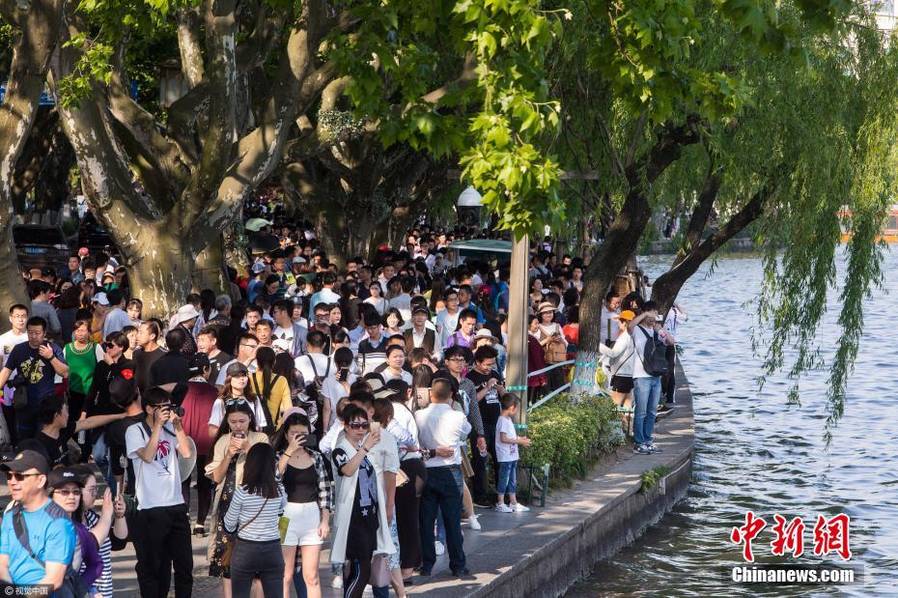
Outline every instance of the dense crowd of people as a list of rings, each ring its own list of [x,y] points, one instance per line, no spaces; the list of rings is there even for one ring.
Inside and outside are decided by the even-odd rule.
[[[514,423],[521,402],[505,385],[509,268],[473,259],[451,264],[446,251],[453,234],[424,227],[412,229],[398,252],[382,246],[371,262],[355,256],[339,266],[328,258],[309,229],[280,224],[261,231],[277,241],[275,248],[255,257],[246,275],[230,270],[230,291],[218,295],[207,289],[192,296],[166,321],[143,315],[143,305],[115,258],[81,249],[60,273],[50,268],[28,272],[29,305],[9,307],[10,330],[0,336],[2,433],[16,455],[4,464],[13,501],[0,531],[0,580],[20,584],[48,583],[77,595],[112,596],[111,552],[133,543],[141,596],[167,596],[173,579],[175,596],[189,596],[193,585],[193,538],[208,540],[208,575],[220,579],[226,598],[249,596],[255,584],[267,596],[319,596],[325,582],[356,598],[370,585],[375,596],[402,595],[415,576],[430,576],[438,556],[446,551],[453,576],[468,577],[463,530],[480,531],[475,505],[510,514],[530,510],[516,499],[519,452],[531,442]],[[657,376],[659,364],[671,362],[678,306],[663,327],[653,303],[609,292],[601,318],[608,346],[602,348],[617,400],[622,403],[635,387],[634,451],[651,453],[655,406],[662,388],[672,397],[672,367]],[[534,373],[569,359],[576,351],[584,261],[538,246],[533,253],[530,272],[528,368]],[[564,384],[569,370],[565,365],[527,378],[530,401]],[[319,580],[321,549],[329,544],[332,579]],[[107,489],[99,500],[96,470]]]

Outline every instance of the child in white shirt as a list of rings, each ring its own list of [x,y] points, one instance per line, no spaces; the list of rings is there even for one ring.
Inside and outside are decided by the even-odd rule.
[[[505,513],[530,511],[528,507],[518,504],[516,500],[516,470],[519,457],[518,445],[527,447],[531,446],[531,439],[524,437],[518,438],[513,420],[517,411],[519,402],[516,396],[509,394],[504,394],[500,400],[502,410],[496,426],[495,444],[497,460],[499,464],[498,501],[496,511]],[[509,501],[508,505],[504,504],[506,494]]]

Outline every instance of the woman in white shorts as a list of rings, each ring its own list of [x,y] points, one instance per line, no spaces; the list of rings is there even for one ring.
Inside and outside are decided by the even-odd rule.
[[[301,557],[302,577],[309,598],[321,598],[321,590],[318,572],[320,549],[329,532],[329,519],[334,507],[333,480],[323,456],[313,448],[317,446],[308,418],[298,411],[288,410],[281,425],[273,439],[273,445],[278,454],[278,468],[287,496],[288,502],[283,516],[289,521],[286,530],[282,529],[282,547],[285,565],[284,584],[284,596],[291,596],[290,589],[294,582],[295,563],[298,549]]]

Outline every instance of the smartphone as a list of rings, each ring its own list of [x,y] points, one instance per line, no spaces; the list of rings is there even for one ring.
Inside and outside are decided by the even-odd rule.
[[[379,432],[381,427],[380,423],[375,421],[371,421],[373,422],[370,422],[370,428],[369,428],[371,433]]]
[[[245,439],[247,437],[246,436],[245,432],[235,432],[231,434],[233,438],[241,439]]]

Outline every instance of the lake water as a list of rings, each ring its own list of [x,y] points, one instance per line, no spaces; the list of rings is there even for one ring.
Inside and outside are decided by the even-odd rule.
[[[896,247],[884,263],[885,291],[876,291],[865,307],[866,328],[847,399],[845,413],[827,450],[823,441],[827,371],[807,375],[801,382],[801,406],[787,406],[788,385],[783,377],[769,381],[760,393],[754,379],[761,373],[761,361],[752,355],[750,330],[756,323],[752,306],[744,305],[758,295],[762,265],[756,257],[734,257],[719,260],[711,274],[708,265],[689,281],[678,298],[690,318],[679,330],[678,339],[684,347],[683,364],[694,394],[696,440],[693,480],[686,500],[634,544],[597,568],[592,577],[574,587],[567,596],[574,598],[598,596],[825,596],[898,596],[898,394],[895,389],[898,376],[898,251]],[[737,585],[729,580],[730,567],[742,564],[741,549],[728,541],[731,528],[742,525],[747,509],[768,520],[768,526],[753,544],[757,563],[791,562],[769,554],[774,512],[805,520],[805,555],[793,562],[812,565],[822,562],[813,555],[813,525],[818,513],[830,516],[843,512],[851,516],[851,566],[863,570],[863,582],[839,587]],[[834,347],[838,334],[835,324],[839,308],[834,296],[818,339],[824,350]],[[651,278],[664,270],[670,258],[653,258],[641,261]],[[826,562],[843,564],[838,556]]]

